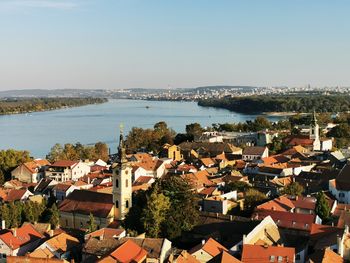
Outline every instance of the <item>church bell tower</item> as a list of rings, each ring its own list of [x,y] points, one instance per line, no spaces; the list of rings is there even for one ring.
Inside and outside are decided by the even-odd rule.
[[[129,211],[132,205],[132,168],[128,162],[126,158],[126,152],[124,139],[123,134],[123,127],[124,126],[120,125],[120,138],[118,150],[118,154],[117,161],[113,169],[113,201],[115,208],[115,220],[124,220],[125,216]]]
[[[315,140],[319,141],[319,126],[317,122],[316,113],[314,110],[312,118],[310,125],[310,131],[309,138]]]

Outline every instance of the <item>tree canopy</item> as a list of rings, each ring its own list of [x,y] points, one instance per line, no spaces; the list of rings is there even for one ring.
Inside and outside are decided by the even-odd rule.
[[[3,184],[5,180],[10,180],[11,178],[11,171],[19,165],[26,162],[30,161],[31,159],[30,155],[28,151],[19,151],[11,149],[7,149],[9,150],[0,150],[0,184]]]
[[[329,218],[330,214],[330,209],[331,211],[329,204],[326,199],[325,195],[322,191],[318,193],[317,198],[316,206],[315,211],[318,216],[323,220],[327,220]]]
[[[100,142],[97,143],[93,146],[86,146],[79,143],[73,144],[65,144],[63,147],[59,144],[55,144],[51,149],[48,155],[46,156],[49,161],[54,162],[58,160],[77,160],[81,159],[82,160],[87,159],[94,160],[101,159],[108,162],[109,156],[109,152],[107,144]]]
[[[301,196],[304,191],[304,189],[302,185],[301,185],[297,182],[292,182],[292,183],[283,188],[283,194],[285,194],[293,196]]]

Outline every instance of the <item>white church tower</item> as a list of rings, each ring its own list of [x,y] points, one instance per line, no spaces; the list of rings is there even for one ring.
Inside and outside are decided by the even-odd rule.
[[[117,162],[113,169],[113,192],[112,190],[113,197],[113,201],[115,208],[115,220],[124,220],[125,216],[129,211],[132,205],[132,167],[128,162],[126,158],[126,152],[123,135],[123,127],[121,124],[120,129],[120,139],[118,151],[118,157]]]
[[[319,131],[319,124],[318,126],[315,110],[313,113],[312,119],[310,125],[310,129],[309,138],[313,140],[313,150],[321,150],[321,145]]]

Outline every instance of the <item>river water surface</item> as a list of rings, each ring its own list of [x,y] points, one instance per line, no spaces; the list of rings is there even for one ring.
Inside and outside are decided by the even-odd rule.
[[[231,112],[227,110],[203,107],[198,106],[196,102],[145,101],[141,100],[110,100],[106,103],[51,111],[22,114],[0,116],[0,149],[7,149],[11,148],[19,150],[28,150],[35,158],[44,158],[52,146],[56,143],[73,143],[80,142],[84,144],[92,144],[98,141],[109,143],[112,152],[116,152],[117,142],[119,135],[119,124],[123,123],[125,127],[124,129],[126,134],[133,127],[151,128],[156,123],[160,121],[164,121],[177,132],[184,132],[186,124],[197,122],[204,126],[209,126],[213,123],[236,122],[243,122],[247,120],[255,119],[256,115],[247,115]],[[271,116],[269,120],[277,120],[281,117]]]

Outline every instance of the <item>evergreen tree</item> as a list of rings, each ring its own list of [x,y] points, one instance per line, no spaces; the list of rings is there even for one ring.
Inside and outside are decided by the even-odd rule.
[[[329,218],[330,212],[330,208],[329,204],[326,199],[325,195],[323,192],[319,192],[317,196],[317,199],[315,211],[318,216],[323,220],[325,220]]]
[[[57,207],[56,204],[53,204],[49,211],[50,211],[49,220],[49,222],[53,228],[57,228],[59,225],[59,212]]]
[[[95,219],[92,213],[90,213],[89,218],[89,222],[88,233],[91,233],[97,230],[97,226],[95,220]]]
[[[170,203],[169,198],[165,196],[161,193],[159,191],[158,183],[156,182],[150,194],[147,198],[147,202],[145,207],[142,212],[142,220],[147,236],[155,238],[159,237],[161,233],[161,224],[165,221],[167,212],[170,207]]]
[[[3,203],[0,208],[0,216],[1,220],[4,220],[5,222],[6,229],[7,227],[8,229],[11,225],[11,217],[10,210],[8,206],[8,204],[4,203]]]

